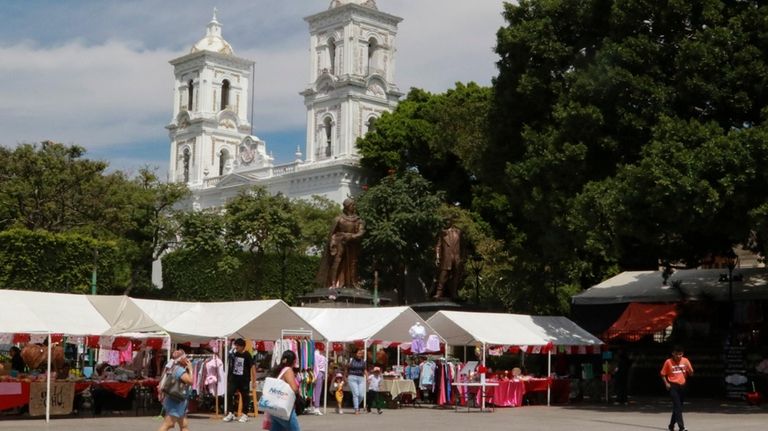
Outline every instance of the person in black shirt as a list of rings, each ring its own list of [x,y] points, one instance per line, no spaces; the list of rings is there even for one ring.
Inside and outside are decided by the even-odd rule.
[[[237,409],[237,400],[236,391],[240,392],[242,399],[243,412],[238,421],[242,423],[249,421],[247,414],[250,398],[250,385],[252,374],[256,373],[253,367],[253,360],[251,354],[245,350],[245,340],[238,338],[235,342],[235,352],[230,355],[230,359],[228,381],[228,392],[230,396],[229,413],[222,419],[226,422],[230,422],[234,420]]]

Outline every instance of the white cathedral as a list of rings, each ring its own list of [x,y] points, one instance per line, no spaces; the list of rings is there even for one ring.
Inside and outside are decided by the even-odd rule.
[[[308,86],[301,92],[307,109],[307,126],[304,159],[297,146],[296,160],[288,164],[276,165],[267,151],[265,142],[252,134],[249,102],[255,62],[236,56],[232,47],[222,36],[222,29],[215,12],[204,37],[193,46],[188,54],[170,61],[174,68],[175,81],[173,119],[167,127],[170,137],[170,179],[186,183],[192,191],[192,207],[197,209],[221,206],[244,189],[256,185],[264,187],[273,194],[280,193],[290,198],[308,198],[314,195],[322,195],[338,203],[359,193],[366,181],[355,145],[357,138],[363,136],[382,113],[394,109],[403,93],[394,83],[395,35],[401,18],[379,11],[374,0],[332,0],[328,10],[306,17],[310,35],[310,77]]]

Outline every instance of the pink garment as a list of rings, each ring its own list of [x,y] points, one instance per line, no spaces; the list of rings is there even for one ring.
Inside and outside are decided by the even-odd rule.
[[[223,363],[218,356],[215,356],[205,363],[204,374],[205,375],[204,384],[209,393],[216,395],[224,394],[226,388],[224,387],[225,382],[224,375]]]
[[[426,351],[431,352],[436,352],[440,351],[440,342],[438,336],[433,334],[428,337],[426,343]]]
[[[133,356],[131,346],[131,344],[128,344],[125,350],[123,350],[119,351],[119,358],[118,360],[120,365],[122,365],[127,364],[132,362]]]
[[[321,372],[327,371],[327,358],[319,350],[315,350],[314,355],[314,374],[317,375]]]

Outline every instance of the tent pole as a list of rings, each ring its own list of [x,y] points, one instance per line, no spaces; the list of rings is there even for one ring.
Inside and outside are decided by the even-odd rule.
[[[328,386],[329,372],[330,368],[328,365],[330,359],[329,355],[330,341],[326,340],[325,352],[326,360],[325,380],[324,385],[324,414],[327,415],[327,404]],[[334,378],[335,381],[335,375]]]
[[[467,347],[465,344],[463,347],[463,362],[466,363],[467,361]]]
[[[363,409],[364,411],[367,407],[367,354],[368,340],[366,339],[362,341],[364,341],[364,367],[365,365],[364,372],[364,382],[363,389],[364,387],[363,400]]]
[[[399,345],[396,347],[397,353],[397,365],[400,366],[401,364],[400,350],[400,346]]]
[[[547,377],[548,381],[547,390],[547,405],[550,406],[551,396],[551,383],[552,385],[551,376],[551,367],[552,351],[553,350],[549,349],[548,354],[548,370]]]
[[[49,423],[50,419],[51,393],[51,365],[52,339],[51,334],[49,331],[47,341],[48,339],[47,354],[47,371],[46,394],[46,423]]]
[[[481,392],[481,412],[485,411],[485,397],[486,385],[485,387],[486,379],[486,374],[482,372],[480,376],[481,386],[479,389]],[[483,351],[482,353],[483,363],[483,367],[486,368],[486,345],[483,341],[482,346]]]
[[[228,345],[228,337],[224,337],[224,370],[225,378],[227,379],[227,383],[225,387],[224,396],[224,409],[222,413],[227,416],[229,412],[228,407],[228,394],[229,386],[228,381],[229,383],[228,364],[229,360],[228,353],[229,346]]]

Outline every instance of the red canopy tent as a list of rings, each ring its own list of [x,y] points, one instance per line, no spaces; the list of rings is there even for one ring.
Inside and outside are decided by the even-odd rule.
[[[661,331],[672,325],[678,313],[677,308],[677,304],[663,303],[630,303],[626,309],[616,322],[604,333],[602,339],[608,341],[619,339],[623,339],[629,341],[636,341],[644,336]]]

